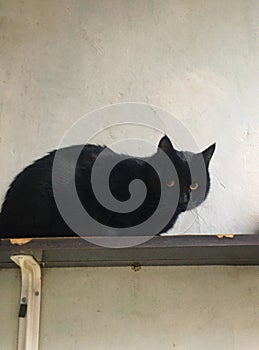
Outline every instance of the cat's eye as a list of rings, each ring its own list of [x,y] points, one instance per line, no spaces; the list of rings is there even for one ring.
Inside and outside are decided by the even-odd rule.
[[[192,190],[193,191],[198,189],[199,188],[199,184],[198,183],[194,183],[189,186],[190,190]]]
[[[167,182],[167,187],[171,188],[172,187],[175,185],[175,181],[173,180],[171,180]]]

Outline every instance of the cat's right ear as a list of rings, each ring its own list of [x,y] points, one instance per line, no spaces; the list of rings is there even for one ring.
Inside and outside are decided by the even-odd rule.
[[[216,147],[216,143],[214,143],[202,152],[203,157],[206,165],[208,167],[210,161],[212,157]]]
[[[166,153],[171,153],[175,150],[169,138],[165,135],[166,136],[163,136],[159,142],[158,146],[158,150],[160,149]]]

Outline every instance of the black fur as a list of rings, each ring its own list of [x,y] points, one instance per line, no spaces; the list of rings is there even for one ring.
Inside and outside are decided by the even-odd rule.
[[[124,201],[130,199],[129,185],[132,180],[139,179],[145,182],[147,189],[147,194],[142,206],[130,213],[116,213],[105,208],[97,201],[93,192],[90,181],[92,167],[96,158],[105,147],[94,145],[88,145],[84,146],[77,163],[75,176],[77,192],[82,204],[93,218],[115,230],[122,227],[131,227],[145,221],[156,209],[160,196],[160,181],[171,181],[170,174],[165,172],[159,155],[162,149],[169,156],[175,167],[178,175],[180,188],[180,196],[176,211],[171,215],[171,219],[165,223],[163,229],[159,232],[165,232],[173,226],[179,214],[187,209],[191,209],[203,202],[207,195],[210,187],[210,180],[208,168],[210,160],[214,152],[215,144],[211,146],[200,154],[205,163],[205,181],[199,182],[199,178],[191,179],[190,164],[196,174],[200,178],[200,169],[195,170],[197,154],[175,150],[166,135],[160,141],[157,153],[148,158],[140,158],[132,157],[126,160],[120,155],[107,148],[108,156],[115,158],[118,164],[111,173],[109,183],[112,194],[117,200]],[[56,150],[47,155],[27,167],[15,178],[7,192],[0,215],[0,237],[30,237],[75,236],[74,232],[66,225],[59,212],[53,196],[52,183],[52,167]],[[200,188],[191,192],[190,187],[193,181],[198,181]],[[159,165],[159,174],[156,173],[152,167],[153,162]],[[170,204],[164,201],[164,210],[170,209]],[[73,146],[65,149],[68,153],[79,146]],[[66,161],[69,168],[69,156]],[[91,234],[86,228],[86,235]],[[167,191],[173,191],[169,187]]]

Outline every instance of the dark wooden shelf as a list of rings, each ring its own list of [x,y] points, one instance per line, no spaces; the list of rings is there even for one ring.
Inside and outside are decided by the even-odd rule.
[[[222,238],[220,239],[216,236],[201,235],[193,236],[158,236],[143,244],[129,248],[106,248],[94,245],[81,238],[35,238],[30,242],[22,246],[14,245],[10,243],[9,239],[1,239],[0,244],[0,267],[15,267],[14,263],[10,260],[10,256],[14,254],[30,254],[34,256],[43,267],[49,267],[110,266],[123,266],[138,265],[149,266],[184,265],[259,265],[259,234],[248,234],[246,235],[237,235],[233,238]]]

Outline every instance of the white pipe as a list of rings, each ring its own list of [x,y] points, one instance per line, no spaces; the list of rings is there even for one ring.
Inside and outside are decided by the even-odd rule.
[[[28,255],[12,255],[10,258],[20,267],[21,271],[21,296],[19,316],[18,341],[18,345],[17,350],[38,350],[39,331],[40,311],[41,289],[41,271],[40,267],[38,263],[32,256]]]

